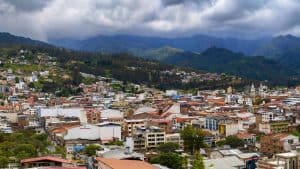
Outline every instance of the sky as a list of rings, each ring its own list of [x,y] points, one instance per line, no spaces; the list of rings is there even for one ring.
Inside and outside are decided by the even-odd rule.
[[[190,36],[200,34],[222,37],[248,38],[255,38],[285,34],[291,34],[296,36],[300,36],[300,0],[0,0],[0,32],[6,32],[35,39],[42,40],[67,38],[84,39],[101,35],[127,34],[145,36],[177,37]]]

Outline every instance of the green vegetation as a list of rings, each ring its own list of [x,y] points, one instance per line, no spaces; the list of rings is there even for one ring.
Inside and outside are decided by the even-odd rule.
[[[114,140],[116,141],[111,141],[107,144],[110,145],[123,146],[123,142],[122,141]]]
[[[168,167],[172,169],[184,169],[187,167],[183,165],[186,163],[183,161],[185,160],[184,157],[182,157],[175,153],[163,153],[158,156],[153,158],[150,162],[153,164],[159,164]]]
[[[98,79],[91,77],[86,77],[82,78],[82,83],[87,84],[85,85],[90,85],[98,81],[96,80]]]
[[[196,69],[203,70],[220,73],[226,73],[239,76],[245,78],[259,80],[267,80],[271,83],[279,85],[296,85],[300,80],[299,72],[298,72],[291,68],[274,60],[267,59],[261,56],[252,57],[248,57],[240,53],[234,53],[229,50],[220,48],[213,47],[209,48],[200,54],[191,52],[183,52],[166,58],[162,61],[169,64],[184,65],[189,66]]]
[[[13,71],[14,72],[19,71],[25,73],[30,73],[36,71],[43,70],[47,70],[48,67],[47,66],[43,66],[41,67],[37,65],[33,64],[15,64],[7,63],[2,66],[7,69],[12,69]]]
[[[202,155],[198,152],[196,152],[195,155],[193,163],[193,167],[191,168],[196,169],[205,169],[205,167]]]
[[[191,125],[187,125],[181,132],[181,137],[184,141],[184,145],[185,149],[189,151],[192,154],[194,154],[195,151],[199,151],[201,147],[202,148],[207,146],[205,145],[204,140],[204,134],[201,129],[196,129],[191,126]]]
[[[228,145],[232,148],[236,148],[244,146],[244,140],[241,139],[235,136],[229,136],[225,138],[225,140],[218,141],[216,144],[220,147],[224,145]]]
[[[0,167],[7,165],[7,162],[17,162],[22,159],[27,158],[34,157],[38,155],[39,154],[49,154],[48,146],[50,146],[50,142],[48,141],[47,136],[46,134],[35,134],[35,132],[31,130],[21,130],[11,134],[0,133]],[[61,155],[61,152],[57,153]]]
[[[92,156],[96,155],[96,151],[100,149],[101,147],[98,145],[92,144],[87,146],[86,146],[84,150],[84,153],[88,156]]]
[[[179,149],[179,145],[176,143],[170,142],[169,142],[159,145],[158,149],[160,152],[167,153],[176,152],[174,151]]]

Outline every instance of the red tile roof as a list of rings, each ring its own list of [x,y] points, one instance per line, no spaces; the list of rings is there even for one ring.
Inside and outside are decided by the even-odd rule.
[[[25,159],[21,160],[21,163],[29,163],[33,162],[44,161],[44,160],[57,162],[64,163],[71,163],[69,160],[57,157],[49,156],[45,156],[43,157],[38,157]]]
[[[97,161],[100,163],[104,164],[108,166],[112,169],[145,169],[158,169],[158,168],[150,164],[143,161],[131,160],[119,160],[115,159],[101,158],[97,158]]]

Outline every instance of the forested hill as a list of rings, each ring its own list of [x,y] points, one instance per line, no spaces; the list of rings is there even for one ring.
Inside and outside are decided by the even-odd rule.
[[[234,74],[242,77],[246,77],[252,79],[263,80],[267,80],[275,84],[281,84],[285,85],[292,84],[297,84],[299,81],[300,75],[298,71],[292,67],[281,63],[276,60],[267,59],[261,56],[252,57],[248,57],[240,53],[235,53],[226,49],[220,48],[212,47],[199,54],[191,52],[182,52],[165,58],[160,61],[170,64],[181,65],[192,67],[192,68],[204,70],[212,72],[225,73]]]
[[[48,47],[52,46],[48,44],[47,43],[35,40],[32,39],[19,36],[16,36],[8,33],[2,32],[0,32],[0,47],[15,45],[16,46],[20,45],[24,45],[41,46],[50,46]]]
[[[211,74],[213,78],[209,78],[211,73],[206,73],[198,70],[184,67],[174,66],[168,64],[164,64],[157,61],[148,60],[141,58],[137,58],[125,53],[113,54],[105,54],[84,52],[55,47],[48,45],[29,45],[25,44],[19,45],[14,44],[12,45],[5,45],[5,47],[0,48],[0,55],[2,60],[9,59],[17,55],[21,49],[30,51],[33,59],[41,53],[45,53],[56,58],[60,66],[68,72],[72,72],[75,68],[82,72],[99,76],[110,77],[125,82],[132,82],[138,84],[142,84],[161,89],[168,89],[172,88],[181,89],[208,89],[225,88],[231,85],[236,87],[240,87],[250,83],[249,81],[242,79],[242,80],[230,75],[219,75]],[[189,81],[183,81],[190,72],[195,72],[197,76]],[[56,84],[50,84],[53,88],[60,87]],[[65,81],[67,82],[60,82],[60,86],[71,82]],[[201,78],[203,74],[206,79]],[[183,75],[182,72],[188,73]]]

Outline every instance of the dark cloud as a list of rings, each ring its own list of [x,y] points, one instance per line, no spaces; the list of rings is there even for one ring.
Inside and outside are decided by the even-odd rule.
[[[243,37],[250,37],[267,36],[290,33],[296,35],[300,35],[300,19],[296,16],[300,15],[300,0],[190,0],[84,0],[0,0],[0,31],[5,31],[20,35],[33,37],[39,39],[70,37],[83,38],[95,36],[101,34],[133,34],[151,36],[184,36],[198,34],[204,34],[220,36]]]
[[[29,11],[40,10],[44,8],[45,6],[46,8],[46,6],[49,1],[50,0],[3,0],[6,2],[12,5],[18,10],[25,11]]]
[[[202,3],[207,3],[211,4],[215,1],[211,0],[162,0],[162,2],[165,6],[174,5],[178,5],[186,3],[193,3],[197,4]]]

